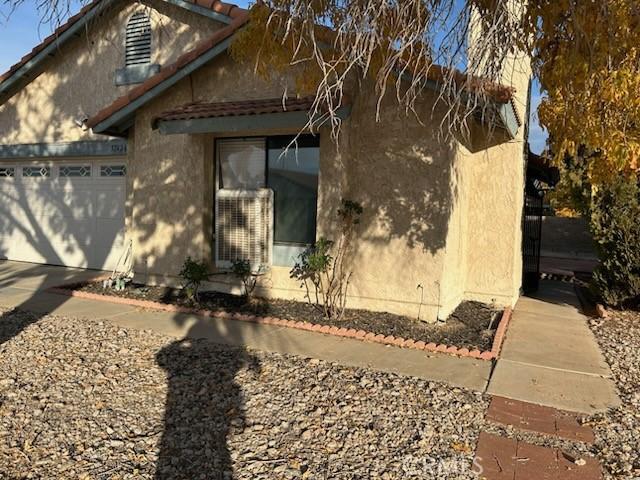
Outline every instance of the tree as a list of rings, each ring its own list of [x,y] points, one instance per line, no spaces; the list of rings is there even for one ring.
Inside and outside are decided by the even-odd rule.
[[[483,117],[492,115],[488,100],[502,80],[504,62],[522,52],[532,55],[532,66],[548,96],[540,108],[541,123],[548,129],[557,164],[581,147],[598,152],[597,160],[590,163],[588,174],[594,182],[604,181],[618,173],[630,174],[639,170],[640,140],[640,49],[637,44],[640,33],[640,10],[636,0],[532,0],[528,2],[509,0],[413,0],[386,2],[375,0],[269,0],[253,7],[250,24],[234,47],[235,57],[254,62],[257,73],[267,76],[295,65],[299,90],[311,90],[317,94],[317,111],[328,108],[330,115],[342,101],[344,86],[350,76],[373,80],[379,98],[392,89],[400,106],[410,112],[420,94],[431,80],[440,84],[441,100],[448,104],[447,129],[451,132],[465,126],[469,118],[481,110]]]
[[[335,113],[343,100],[345,86],[350,81],[371,80],[380,99],[387,93],[394,93],[400,107],[411,114],[423,90],[434,83],[439,85],[440,101],[446,103],[449,113],[442,124],[444,133],[464,132],[472,115],[490,117],[496,114],[491,101],[502,89],[505,62],[522,52],[532,55],[534,71],[547,95],[539,110],[540,121],[550,134],[550,145],[557,163],[583,147],[599,153],[589,165],[588,176],[596,184],[621,174],[629,175],[640,170],[640,49],[640,9],[636,0],[395,0],[386,2],[378,0],[260,0],[251,9],[251,21],[234,43],[233,53],[236,58],[253,63],[258,74],[267,76],[284,71],[295,73],[297,93],[311,92],[316,94],[316,119],[329,117],[335,134],[339,132],[340,120]],[[79,0],[43,0],[39,3],[44,20],[60,19]],[[4,0],[3,7],[10,9],[25,0]]]
[[[567,156],[579,156],[579,149],[594,151],[587,166],[588,177],[595,183],[615,181],[619,173],[629,176],[640,171],[640,100],[637,93],[640,89],[640,49],[637,44],[640,33],[640,9],[636,0],[601,0],[596,2],[576,0],[539,0],[531,3],[527,22],[535,36],[533,44],[534,68],[547,95],[539,110],[541,122],[549,131],[551,138],[551,148],[558,162]]]

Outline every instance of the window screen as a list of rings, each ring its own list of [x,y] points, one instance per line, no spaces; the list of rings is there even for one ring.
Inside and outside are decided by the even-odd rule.
[[[227,139],[218,141],[220,170],[220,187],[226,189],[253,189],[264,188],[266,184],[266,159],[265,138],[253,139]]]
[[[292,137],[269,137],[268,142],[268,187],[274,191],[274,242],[289,243],[310,244],[315,242],[319,160],[319,151],[318,138],[311,136],[303,136],[298,139],[297,149],[294,145],[284,155],[284,150],[291,141]]]

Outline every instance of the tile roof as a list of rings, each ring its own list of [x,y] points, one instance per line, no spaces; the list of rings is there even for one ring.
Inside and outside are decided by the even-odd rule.
[[[18,62],[12,66],[4,74],[0,75],[0,84],[8,79],[18,70],[25,65],[31,60],[40,52],[55,41],[61,35],[84,17],[89,12],[103,3],[103,0],[93,0],[86,5],[76,14],[71,17],[63,24],[56,28],[54,32],[43,40],[40,44],[35,47]],[[199,6],[210,9],[216,12],[233,18],[237,14],[239,10],[245,11],[233,4],[229,4],[216,0],[184,0]]]
[[[448,79],[452,79],[455,84],[461,88],[466,88],[472,91],[482,91],[490,98],[496,102],[505,104],[511,101],[515,92],[515,88],[498,83],[490,81],[482,77],[464,73],[458,70],[452,69],[438,65],[433,65],[429,70],[428,75],[429,79],[436,82],[442,82]]]
[[[314,96],[309,96],[300,98],[289,98],[284,101],[282,97],[267,99],[235,101],[212,103],[195,103],[189,104],[170,110],[164,112],[154,119],[154,123],[161,121],[202,119],[209,118],[234,116],[251,115],[303,111],[309,111],[314,101]]]
[[[119,98],[90,118],[86,123],[87,127],[94,128],[172,76],[179,70],[194,61],[217,45],[231,36],[248,21],[249,17],[248,11],[237,6],[223,3],[216,0],[191,0],[194,4],[213,9],[232,18],[232,23],[219,30],[192,50],[182,55],[176,62],[161,69],[159,73],[149,78],[145,82]],[[459,87],[482,92],[498,103],[506,104],[511,102],[515,92],[515,88],[489,81],[484,78],[463,73],[457,70],[452,70],[435,64],[429,71],[429,79],[435,82],[441,82],[448,78],[452,78]],[[177,111],[173,114],[185,114]],[[281,99],[276,100],[281,104]],[[164,117],[157,120],[165,120]]]
[[[180,56],[175,62],[162,68],[158,73],[150,77],[143,83],[117,99],[109,105],[87,120],[86,126],[92,128],[106,120],[117,112],[121,110],[170,77],[228,38],[247,22],[249,17],[248,11],[234,5],[228,4],[215,0],[194,0],[193,3],[213,9],[218,12],[228,16],[232,19],[231,23],[223,28],[216,30],[212,35],[201,42],[193,49]]]

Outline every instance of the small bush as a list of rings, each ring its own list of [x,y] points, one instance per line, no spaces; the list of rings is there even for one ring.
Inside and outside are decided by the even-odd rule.
[[[258,277],[263,273],[264,269],[260,267],[257,272],[252,271],[249,260],[235,260],[232,264],[232,274],[238,278],[239,278],[243,285],[244,289],[243,295],[247,301],[251,300],[254,290],[256,286]]]
[[[298,279],[306,290],[306,297],[311,304],[321,311],[326,318],[341,319],[346,306],[347,292],[352,272],[347,269],[346,260],[355,232],[355,227],[359,224],[363,209],[359,203],[348,200],[342,200],[342,204],[338,212],[341,230],[340,236],[337,242],[323,238],[319,239],[315,244],[304,251],[290,273],[291,278]]]
[[[593,285],[602,299],[609,305],[614,306],[638,305],[640,301],[640,190],[637,179],[620,178],[605,186],[601,187],[593,197],[591,208],[591,229],[599,252],[600,264],[593,274]]]
[[[188,255],[179,274],[182,280],[182,284],[188,297],[192,301],[199,302],[199,291],[202,284],[205,281],[210,277],[207,264],[203,261],[195,261]]]

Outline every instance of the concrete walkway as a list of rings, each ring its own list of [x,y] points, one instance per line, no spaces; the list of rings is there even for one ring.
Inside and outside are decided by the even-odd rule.
[[[362,367],[443,382],[478,391],[486,390],[491,370],[491,362],[456,357],[398,348],[282,327],[208,318],[192,315],[140,310],[135,307],[81,299],[43,292],[48,287],[89,279],[98,276],[99,272],[5,261],[0,261],[0,308],[18,308],[39,313],[93,319],[105,319],[123,327],[151,330],[175,337],[206,338],[219,343],[330,361],[349,366]]]
[[[488,390],[490,394],[571,411],[591,413],[619,405],[619,401],[609,368],[586,321],[586,317],[580,313],[578,300],[570,283],[551,281],[542,281],[539,291],[535,297],[522,297],[517,303],[500,358],[493,373]]]

